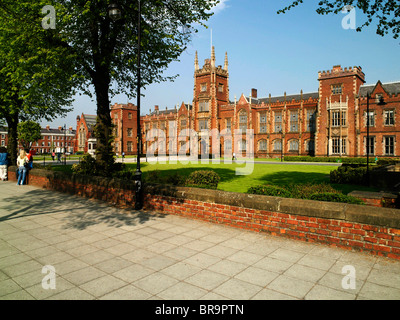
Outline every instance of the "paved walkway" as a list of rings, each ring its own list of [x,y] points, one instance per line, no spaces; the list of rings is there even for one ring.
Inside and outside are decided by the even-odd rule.
[[[123,210],[99,202],[29,186],[17,186],[11,182],[1,182],[0,187],[0,299],[129,299],[206,300],[295,299],[400,299],[400,262],[349,251],[259,234],[179,217]],[[351,289],[352,279],[345,278],[350,274],[341,271],[355,270],[355,286]],[[346,265],[351,268],[343,270]]]

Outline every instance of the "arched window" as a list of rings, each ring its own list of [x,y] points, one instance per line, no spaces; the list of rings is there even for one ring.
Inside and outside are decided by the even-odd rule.
[[[232,149],[232,140],[230,139],[226,139],[224,142],[224,148],[225,152],[233,150]]]
[[[258,144],[258,150],[261,151],[267,151],[267,141],[265,140],[260,140]]]
[[[289,143],[289,151],[298,151],[299,149],[299,144],[298,140],[294,139],[292,140],[290,140]]]
[[[281,151],[282,149],[282,140],[280,139],[275,139],[273,143],[274,151]]]
[[[238,148],[239,152],[246,152],[247,148],[247,141],[243,139],[239,141],[238,144]]]

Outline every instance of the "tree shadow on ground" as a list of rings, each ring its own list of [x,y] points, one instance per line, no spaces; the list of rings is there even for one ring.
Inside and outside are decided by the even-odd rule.
[[[236,175],[236,169],[221,168],[215,167],[216,168],[208,167],[184,167],[180,168],[164,170],[155,169],[154,171],[159,171],[161,176],[166,178],[171,177],[175,175],[179,175],[180,177],[187,178],[192,172],[200,170],[211,170],[217,173],[221,178],[220,182],[230,182],[239,179],[244,176]],[[157,181],[151,181],[149,178],[149,174],[150,170],[143,173],[143,177],[147,182],[151,183],[155,183]]]
[[[10,197],[2,199],[3,204],[0,208],[0,222],[21,218],[49,215],[55,215],[54,217],[65,223],[63,229],[73,229],[82,230],[94,225],[101,224],[105,224],[111,227],[133,226],[145,223],[153,219],[165,217],[163,214],[153,212],[139,211],[133,209],[116,207],[102,201],[84,198],[77,196],[49,190],[38,189],[27,192],[20,197]],[[1,214],[5,212],[9,214]]]
[[[264,184],[270,184],[284,186],[294,184],[319,183],[329,183],[329,175],[324,173],[310,172],[284,171],[275,172],[276,173],[267,174],[257,179]]]

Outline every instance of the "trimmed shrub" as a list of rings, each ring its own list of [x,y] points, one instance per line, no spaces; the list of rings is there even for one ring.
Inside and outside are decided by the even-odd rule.
[[[392,158],[384,158],[382,159],[378,159],[377,164],[377,165],[381,166],[388,165],[394,165],[399,162],[400,162],[400,159]]]
[[[248,189],[248,193],[253,194],[282,197],[287,198],[303,199],[323,201],[334,202],[339,202],[353,204],[364,204],[364,202],[354,197],[345,195],[339,191],[327,184],[301,184],[297,185],[290,185],[283,187],[276,186],[272,185],[259,185]]]
[[[335,170],[331,171],[330,176],[330,182],[332,183],[345,184],[356,184],[363,185],[365,184],[367,179],[366,175],[367,169],[366,167],[353,168],[349,166],[342,166]]]
[[[177,172],[173,174],[166,177],[166,179],[165,179],[167,184],[176,185],[174,186],[184,185],[186,180],[185,178],[178,173]]]
[[[220,180],[220,176],[214,171],[210,170],[200,170],[192,172],[186,180],[186,185],[189,186],[201,187],[205,188],[216,189]]]
[[[367,163],[367,159],[364,157],[353,158],[351,157],[321,157],[301,156],[285,156],[284,159],[285,161],[298,162],[337,162],[345,164],[349,164],[362,165]],[[370,158],[370,164],[375,163],[375,158]]]
[[[259,186],[252,187],[248,189],[248,193],[253,194],[282,197],[289,198],[293,197],[292,196],[292,193],[284,188],[272,185],[257,185]]]
[[[136,170],[121,170],[113,173],[113,177],[116,178],[126,180],[133,180]]]
[[[73,164],[72,169],[73,173],[85,175],[97,175],[98,173],[96,162],[95,158],[88,154],[85,154],[82,158],[79,164]]]
[[[345,203],[354,204],[363,204],[365,203],[361,200],[357,198],[350,196],[338,193],[331,193],[328,192],[324,193],[318,193],[310,195],[309,199],[312,200],[322,201],[335,202]]]

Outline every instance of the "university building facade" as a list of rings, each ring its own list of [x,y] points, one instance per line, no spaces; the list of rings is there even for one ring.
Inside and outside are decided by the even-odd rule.
[[[213,46],[210,60],[206,59],[200,68],[197,51],[194,63],[194,80],[193,101],[162,110],[157,106],[148,114],[140,117],[142,136],[141,153],[174,155],[191,153],[194,149],[199,154],[213,154],[217,156],[244,155],[251,148],[256,158],[279,157],[283,155],[304,156],[364,157],[368,154],[374,157],[400,157],[400,82],[365,84],[365,75],[360,67],[343,68],[335,65],[330,71],[318,72],[319,87],[317,91],[309,93],[300,92],[296,94],[277,96],[258,97],[257,89],[252,89],[248,96],[242,94],[239,99],[230,102],[228,56],[226,52],[224,66],[216,65],[215,51]],[[96,115],[83,114],[77,117],[76,130],[59,128],[53,130],[48,127],[42,129],[42,139],[32,146],[37,153],[47,153],[65,148],[67,152],[81,152],[95,154],[96,142],[93,131],[96,121]],[[115,104],[111,106],[111,117],[114,128],[114,151],[119,154],[137,154],[137,107],[132,104]],[[7,146],[7,129],[0,126],[0,146]],[[253,140],[249,140],[245,132],[249,129],[254,132]],[[212,132],[220,132],[220,138],[214,141]],[[191,137],[191,141],[184,135],[180,135],[186,132],[195,133]],[[237,130],[241,130],[242,134],[237,135]]]
[[[395,157],[400,155],[400,82],[386,83],[379,82],[374,85],[365,85],[365,75],[360,67],[343,68],[335,65],[331,70],[318,73],[319,86],[318,91],[309,93],[300,92],[292,95],[273,96],[258,98],[257,89],[252,89],[248,97],[242,94],[239,100],[229,101],[229,82],[228,57],[225,53],[224,67],[216,64],[214,47],[210,59],[205,60],[204,65],[200,68],[197,51],[194,66],[194,85],[193,102],[183,103],[173,109],[160,110],[158,106],[147,115],[141,117],[142,139],[142,151],[163,154],[189,154],[192,143],[178,136],[187,129],[195,133],[199,154],[207,153],[212,154],[219,153],[223,156],[229,154],[244,155],[249,148],[249,140],[245,133],[247,128],[254,131],[252,146],[255,158],[270,157],[278,157],[282,155],[362,157],[367,155],[367,146],[370,156],[385,157]],[[115,152],[136,155],[137,125],[137,110],[135,105],[114,104],[111,108],[111,115],[116,128]],[[214,130],[223,133],[218,141],[214,141],[208,133]],[[243,134],[241,138],[234,138],[234,131],[241,128]],[[161,134],[157,139],[151,133],[155,129]]]

